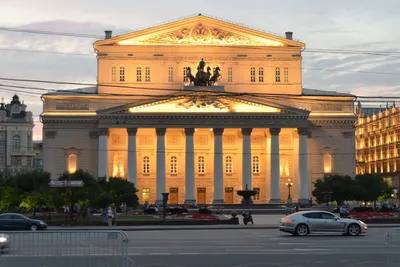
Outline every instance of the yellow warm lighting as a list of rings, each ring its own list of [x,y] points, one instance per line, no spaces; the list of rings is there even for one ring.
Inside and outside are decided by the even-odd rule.
[[[123,177],[125,176],[124,167],[124,162],[120,154],[119,153],[114,155],[113,166],[113,172],[112,176],[115,177]]]
[[[324,164],[323,163],[324,169],[324,173],[331,173],[332,171],[332,160],[331,155],[327,154],[325,154],[323,158]]]
[[[77,159],[76,155],[72,154],[68,156],[68,173],[70,173],[71,174],[76,172],[77,168]]]
[[[50,112],[45,112],[41,115],[46,116],[94,116],[98,113],[94,112],[54,112],[48,111]]]
[[[311,111],[310,116],[354,116],[354,114],[349,112],[344,112],[346,113],[340,112],[336,112],[338,113],[332,112],[312,112]]]

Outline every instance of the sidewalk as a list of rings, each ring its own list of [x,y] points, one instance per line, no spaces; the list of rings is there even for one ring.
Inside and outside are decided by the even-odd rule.
[[[251,229],[278,229],[279,223],[281,218],[285,216],[282,215],[253,215],[255,225],[243,225],[241,216],[239,216],[240,221],[240,225],[190,225],[186,226],[182,225],[174,226],[159,226],[161,225],[153,226],[117,226],[113,227],[103,226],[87,226],[65,227],[48,227],[49,230],[79,230],[83,231],[88,230],[111,230],[134,231],[145,231],[168,230],[218,230]],[[368,224],[368,228],[387,228],[400,227],[400,225],[396,224]]]

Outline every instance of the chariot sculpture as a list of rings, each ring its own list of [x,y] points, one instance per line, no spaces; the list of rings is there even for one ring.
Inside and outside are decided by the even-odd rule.
[[[214,86],[220,76],[221,76],[219,67],[215,67],[214,71],[213,69],[213,74],[211,74],[211,68],[207,66],[207,71],[204,71],[206,64],[203,59],[198,64],[196,76],[193,76],[190,66],[186,68],[186,76],[189,82],[189,85],[200,86]]]

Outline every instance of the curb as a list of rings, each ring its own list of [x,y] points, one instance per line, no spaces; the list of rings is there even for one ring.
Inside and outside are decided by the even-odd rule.
[[[136,228],[115,228],[111,227],[103,228],[84,228],[72,227],[60,228],[54,229],[50,228],[47,230],[67,231],[71,230],[86,231],[96,230],[105,231],[109,230],[130,231],[169,231],[202,230],[235,230],[254,229],[267,230],[274,229],[278,230],[280,228],[277,226],[239,226],[233,227],[235,226],[221,227],[183,227],[179,228],[175,227],[162,227],[146,228],[142,228],[139,226]],[[398,227],[398,225],[388,225],[383,224],[381,225],[369,225],[368,228],[389,228]]]

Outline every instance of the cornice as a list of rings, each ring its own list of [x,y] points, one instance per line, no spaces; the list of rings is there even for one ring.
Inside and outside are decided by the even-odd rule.
[[[73,120],[66,118],[65,119],[61,118],[49,118],[47,119],[42,119],[42,123],[44,124],[47,123],[61,123],[78,124],[96,124],[98,123],[98,119],[84,120],[86,119],[78,120]]]
[[[189,57],[171,57],[165,56],[155,57],[152,55],[147,56],[99,56],[96,58],[103,60],[128,60],[130,61],[135,60],[142,61],[140,60],[159,61],[199,61],[197,56],[195,60]],[[303,57],[268,57],[264,56],[256,57],[257,56],[251,57],[214,57],[206,56],[208,61],[301,61]]]

